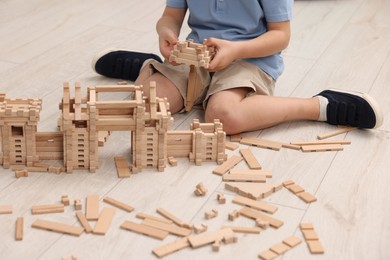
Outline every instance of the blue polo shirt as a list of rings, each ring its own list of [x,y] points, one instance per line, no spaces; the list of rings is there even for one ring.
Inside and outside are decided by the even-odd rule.
[[[211,37],[233,41],[241,41],[255,38],[267,31],[266,22],[279,22],[291,20],[292,14],[292,0],[167,0],[167,6],[175,8],[188,8],[189,12],[188,24],[191,28],[191,32],[186,39],[193,39],[195,42],[202,43],[204,39]],[[284,64],[280,52],[270,56],[258,58],[245,59],[254,64],[266,72],[276,80],[281,74],[284,68]]]

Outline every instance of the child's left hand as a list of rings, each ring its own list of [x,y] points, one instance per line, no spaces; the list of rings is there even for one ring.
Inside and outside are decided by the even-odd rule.
[[[213,72],[221,70],[225,68],[231,64],[231,63],[237,59],[237,48],[235,48],[235,43],[231,41],[223,40],[215,38],[209,38],[204,40],[203,44],[204,44],[210,47],[214,47],[216,53],[214,57],[210,63],[208,69],[208,71]]]

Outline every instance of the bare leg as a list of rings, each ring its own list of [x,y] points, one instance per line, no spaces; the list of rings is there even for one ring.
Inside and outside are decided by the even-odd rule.
[[[280,97],[257,95],[246,97],[248,90],[247,88],[238,88],[220,92],[215,94],[210,97],[206,110],[205,117],[207,122],[210,122],[214,119],[220,119],[227,134],[233,134],[248,131],[258,130],[270,127],[284,122],[300,120],[318,120],[319,116],[319,105],[318,98],[308,98],[306,99],[300,98]]]
[[[139,76],[135,82],[135,84],[144,86],[144,92],[147,97],[149,97],[149,85],[151,81],[155,81],[157,86],[157,97],[164,98],[166,97],[170,105],[170,110],[172,114],[179,112],[183,107],[184,102],[182,97],[180,93],[174,84],[168,79],[164,76],[158,72],[151,74],[150,71],[149,66],[145,66],[140,72]]]

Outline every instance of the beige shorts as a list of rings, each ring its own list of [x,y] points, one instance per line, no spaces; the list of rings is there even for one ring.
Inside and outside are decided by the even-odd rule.
[[[203,104],[204,109],[210,96],[218,92],[230,89],[242,87],[247,87],[253,90],[248,95],[258,94],[259,95],[273,95],[275,86],[275,82],[273,78],[253,64],[243,60],[238,60],[223,70],[213,73],[209,72],[203,68],[197,68],[203,85],[203,91],[199,98],[195,102],[196,105]],[[186,105],[187,87],[189,69],[189,65],[182,65],[174,66],[168,63],[162,63],[154,62],[150,64],[154,70],[159,72],[175,84],[182,96]]]

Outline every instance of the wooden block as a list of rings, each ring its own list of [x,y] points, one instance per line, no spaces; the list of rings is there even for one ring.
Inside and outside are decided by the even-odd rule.
[[[61,203],[65,206],[69,206],[70,203],[68,195],[63,195],[61,198]]]
[[[130,177],[131,173],[129,168],[127,164],[127,162],[125,158],[121,156],[116,156],[118,157],[114,157],[115,165],[116,165],[117,173],[119,178],[125,178]]]
[[[263,175],[267,178],[272,178],[272,172],[267,170],[251,169],[241,169],[233,168],[232,170],[231,168],[229,172],[232,174],[252,174]]]
[[[308,230],[302,229],[302,232],[304,236],[305,240],[318,240],[318,236],[315,230],[311,229],[306,229]]]
[[[230,141],[233,142],[240,142],[241,138],[242,138],[241,135],[242,134],[234,134],[236,135],[231,135],[230,137]]]
[[[240,212],[237,210],[232,211],[234,212],[229,213],[228,218],[230,221],[233,221],[240,216]]]
[[[195,234],[197,234],[207,231],[208,226],[204,224],[199,224],[201,225],[194,225],[194,230]]]
[[[75,210],[82,210],[82,206],[81,201],[80,199],[75,199],[74,202],[74,206]]]
[[[273,149],[271,150],[279,151],[282,147],[282,143],[272,141],[259,138],[242,138],[240,141],[240,143],[248,145],[253,145],[262,148]]]
[[[219,166],[213,170],[213,174],[214,173],[221,176],[223,175],[237,164],[243,160],[243,158],[239,156],[234,155],[228,159],[223,163]]]
[[[142,223],[142,224],[153,227],[158,229],[163,230],[175,235],[184,237],[190,235],[192,232],[192,230],[185,228],[178,227],[175,225],[170,224],[166,224],[161,222],[148,219],[145,219]]]
[[[282,143],[282,147],[285,148],[296,150],[301,150],[301,146],[292,144],[284,143]]]
[[[239,147],[239,144],[231,142],[227,142],[226,140],[225,145],[225,147],[226,149],[234,151],[235,150]]]
[[[214,217],[218,216],[218,211],[214,209],[213,210],[206,212],[205,213],[205,218],[207,219],[216,218]]]
[[[199,183],[198,185],[197,183],[196,190],[194,192],[195,195],[198,196],[204,196],[206,194],[208,190],[204,187],[203,183]]]
[[[138,224],[134,222],[130,221],[125,221],[121,226],[121,228],[141,234],[142,234],[158,239],[163,240],[169,233],[166,231],[165,231],[148,226],[142,224]]]
[[[240,195],[254,200],[258,200],[262,198],[265,198],[278,191],[280,185],[277,185],[269,183],[237,183],[233,182],[231,183],[225,183],[225,188],[228,190],[235,192]]]
[[[94,230],[93,228],[93,233],[96,234],[105,235],[110,225],[115,214],[115,208],[108,207],[104,207],[102,211],[96,224]]]
[[[16,221],[15,232],[15,238],[18,242],[19,241],[23,240],[24,226],[24,218],[22,217],[18,217]]]
[[[60,213],[64,212],[64,204],[60,203],[62,204],[54,204],[40,205],[36,205],[32,207],[31,212],[33,215],[38,214],[43,214],[56,213]]]
[[[12,207],[12,205],[0,205],[0,214],[12,214],[13,210]]]
[[[256,219],[255,222],[256,220],[256,225],[264,229],[268,228],[270,226],[269,222],[261,219]]]
[[[317,201],[317,198],[313,195],[310,193],[306,192],[302,192],[298,194],[297,194],[299,198],[300,198],[307,203],[311,203]]]
[[[70,256],[64,256],[63,255],[62,260],[77,260],[77,257],[72,255],[68,255]]]
[[[260,210],[268,213],[272,214],[277,211],[277,207],[266,203],[262,201],[257,201],[244,197],[240,196],[236,196],[232,199],[234,203],[246,206]]]
[[[223,175],[223,181],[229,181],[246,182],[266,182],[266,177],[265,175],[251,174],[235,174],[227,173]]]
[[[240,152],[247,164],[250,169],[260,169],[262,168],[260,164],[257,160],[254,155],[250,149],[240,149]]]
[[[103,200],[103,201],[116,207],[124,210],[128,212],[132,212],[134,209],[133,207],[124,203],[109,197],[105,197]]]
[[[350,131],[358,129],[355,127],[343,127],[339,129],[338,130],[318,135],[317,138],[321,140],[324,139],[338,135],[346,133]]]
[[[300,229],[303,230],[314,230],[314,227],[312,223],[301,223],[300,225]]]
[[[193,248],[197,248],[205,245],[213,243],[216,241],[220,241],[226,236],[233,235],[234,237],[234,231],[228,228],[223,228],[225,229],[221,229],[211,232],[207,232],[196,235],[190,236],[189,235],[188,240],[190,244]]]
[[[271,246],[270,249],[272,251],[279,255],[283,254],[291,248],[287,245],[283,243],[278,243],[278,244]]]
[[[88,195],[86,199],[86,216],[87,220],[98,220],[99,216],[99,195],[95,194],[97,195]]]
[[[80,223],[84,228],[84,230],[88,233],[92,232],[92,228],[87,220],[85,216],[82,212],[81,210],[77,210],[76,213],[76,215]]]
[[[287,188],[288,189],[295,194],[302,192],[304,192],[304,189],[300,186],[296,184],[290,184],[292,185],[288,185]]]
[[[182,238],[173,242],[154,249],[153,250],[152,252],[157,256],[161,258],[168,255],[185,248],[189,247],[190,245],[187,238],[185,237],[183,238]]]
[[[343,149],[342,145],[340,144],[325,144],[323,145],[307,145],[301,146],[302,151],[305,152],[314,152],[331,151],[342,151]]]
[[[80,236],[83,232],[85,228],[79,227],[75,227],[70,225],[49,221],[40,219],[36,219],[32,224],[32,227],[35,228],[42,229],[55,232],[72,235],[76,236]]]
[[[324,249],[320,241],[316,240],[309,240],[311,241],[306,241],[310,251],[313,254],[324,254]]]
[[[277,228],[281,227],[284,223],[281,221],[277,219],[263,214],[259,212],[246,207],[242,207],[244,208],[240,209],[240,215],[250,218],[255,219],[253,220],[261,219],[265,221],[268,221],[271,227]]]
[[[292,248],[296,246],[302,242],[301,239],[295,236],[291,236],[287,238],[288,239],[283,240],[283,244],[284,243],[290,247]]]
[[[217,200],[219,204],[224,204],[226,203],[226,199],[223,193],[218,192],[217,195]]]
[[[175,216],[164,209],[158,207],[157,212],[166,218],[173,221],[176,224],[181,227],[193,228],[192,227],[192,225],[186,223],[179,219]]]
[[[137,218],[144,219],[148,219],[161,222],[162,223],[168,224],[172,224],[174,222],[170,220],[157,217],[143,213],[137,213],[136,216]]]
[[[233,230],[233,232],[240,233],[245,233],[260,234],[261,230],[260,228],[254,227],[250,227],[234,226],[224,226],[221,228],[229,228]]]
[[[168,163],[172,166],[177,166],[177,160],[172,156],[170,156],[166,159],[168,159]]]
[[[279,256],[279,255],[274,252],[270,250],[267,250],[262,252],[258,255],[259,257],[260,258],[264,260],[270,260],[274,259]]]

